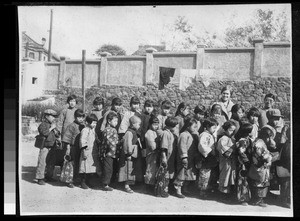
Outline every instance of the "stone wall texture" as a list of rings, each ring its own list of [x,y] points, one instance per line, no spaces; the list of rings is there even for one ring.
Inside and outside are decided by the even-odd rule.
[[[291,99],[290,78],[284,77],[277,78],[258,78],[250,81],[212,81],[207,87],[200,81],[195,81],[184,91],[179,90],[179,85],[174,83],[170,83],[162,90],[158,90],[158,85],[151,83],[144,86],[123,86],[105,85],[98,87],[93,87],[86,90],[86,105],[87,111],[91,109],[93,99],[97,96],[101,96],[105,98],[108,106],[114,97],[120,97],[123,101],[123,105],[128,108],[130,100],[132,96],[137,96],[140,98],[142,105],[146,99],[153,99],[158,106],[163,100],[170,100],[173,104],[172,112],[174,113],[179,103],[184,102],[188,103],[193,110],[196,105],[202,104],[209,108],[212,103],[218,100],[220,96],[222,88],[227,85],[231,85],[233,90],[232,97],[232,102],[242,104],[246,110],[253,106],[260,108],[263,104],[264,96],[269,93],[274,93],[277,97],[275,107],[280,109],[286,120],[290,120],[290,107]],[[82,97],[81,88],[66,88],[56,91],[48,90],[44,92],[47,94],[56,94],[56,102],[61,102],[65,104],[68,95],[72,93],[76,94],[79,98],[79,106],[82,101]]]

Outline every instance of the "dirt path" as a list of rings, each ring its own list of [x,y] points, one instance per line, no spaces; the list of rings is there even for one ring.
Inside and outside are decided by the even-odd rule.
[[[33,146],[33,140],[24,139],[20,146],[20,169],[20,209],[21,215],[44,214],[138,214],[187,214],[210,215],[244,215],[267,216],[293,216],[293,210],[277,206],[272,200],[267,201],[271,204],[266,208],[256,207],[254,206],[230,205],[219,202],[215,200],[203,200],[199,199],[195,196],[182,199],[171,196],[168,198],[159,198],[145,193],[141,187],[136,187],[136,193],[132,194],[126,193],[120,189],[116,189],[111,192],[107,192],[97,189],[90,189],[84,190],[78,187],[71,189],[60,183],[47,183],[44,187],[34,183],[35,169],[37,163],[38,149]],[[94,178],[94,184],[98,180]]]

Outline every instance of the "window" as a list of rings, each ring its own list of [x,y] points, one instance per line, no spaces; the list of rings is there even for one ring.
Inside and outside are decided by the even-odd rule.
[[[33,59],[35,58],[35,54],[33,52],[29,52],[29,57]]]
[[[32,79],[32,84],[37,84],[37,79],[38,78],[34,77]]]

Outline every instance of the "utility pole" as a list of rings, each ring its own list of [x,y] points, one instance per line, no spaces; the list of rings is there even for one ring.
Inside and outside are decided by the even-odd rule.
[[[85,76],[86,60],[86,50],[82,50],[82,92],[83,98],[82,109],[85,113],[85,84],[84,86],[85,80]]]
[[[53,13],[53,9],[51,9],[50,22],[50,26],[49,37],[49,41],[48,56],[48,61],[51,61],[51,50],[52,36],[52,25]]]

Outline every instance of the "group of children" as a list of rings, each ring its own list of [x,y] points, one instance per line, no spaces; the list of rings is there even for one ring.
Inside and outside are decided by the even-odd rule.
[[[55,126],[54,120],[58,115],[54,110],[46,110],[44,114],[44,120],[38,128],[39,132],[46,137],[45,147],[40,150],[36,175],[39,184],[52,181],[53,169],[54,165],[62,165],[63,161],[57,153],[71,156],[71,160],[74,164],[74,175],[72,181],[67,184],[71,188],[78,184],[83,189],[89,188],[87,184],[90,174],[98,174],[101,179],[101,188],[106,191],[112,191],[111,183],[118,182],[124,182],[124,190],[128,193],[134,193],[131,187],[137,183],[144,183],[147,189],[157,196],[168,197],[172,193],[180,199],[191,193],[192,184],[196,184],[200,198],[206,199],[218,192],[218,198],[227,203],[235,201],[245,205],[249,203],[263,207],[267,206],[263,199],[270,193],[270,181],[275,181],[280,187],[280,202],[286,207],[290,207],[290,128],[285,125],[279,110],[273,108],[276,97],[272,94],[267,94],[264,100],[265,104],[264,109],[251,108],[247,111],[239,104],[234,104],[230,99],[231,92],[229,87],[224,87],[221,92],[221,99],[208,109],[200,105],[196,106],[192,114],[189,105],[183,102],[179,104],[174,116],[170,114],[172,103],[166,100],[161,103],[160,110],[156,109],[154,101],[146,99],[142,112],[139,98],[135,96],[130,99],[130,109],[124,111],[121,98],[114,98],[110,107],[104,107],[104,100],[97,96],[93,103],[94,108],[88,116],[80,109],[76,108],[76,96],[72,95],[67,98],[68,108],[62,111]],[[62,143],[61,148],[54,148],[54,142],[61,139]]]

